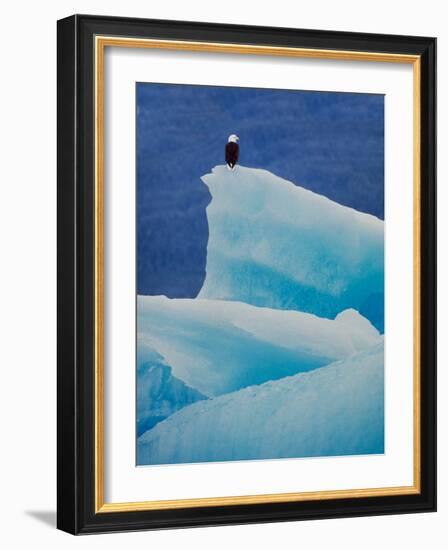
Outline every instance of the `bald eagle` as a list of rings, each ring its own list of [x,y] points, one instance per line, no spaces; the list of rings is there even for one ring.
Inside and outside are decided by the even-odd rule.
[[[225,158],[227,165],[229,169],[233,169],[236,164],[238,160],[239,154],[239,146],[238,144],[239,138],[236,134],[229,135],[228,141],[225,148]]]

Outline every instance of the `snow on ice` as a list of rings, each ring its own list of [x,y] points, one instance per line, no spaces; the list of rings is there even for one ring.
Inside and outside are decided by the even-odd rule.
[[[257,307],[239,302],[190,299],[171,299],[160,297],[138,296],[138,333],[139,365],[148,361],[146,354],[152,355],[154,350],[163,356],[172,369],[174,375],[189,386],[210,397],[297,373],[314,369],[352,354],[381,341],[382,337],[369,321],[353,310],[345,311],[333,320],[321,318],[314,315],[295,311],[285,311]]]

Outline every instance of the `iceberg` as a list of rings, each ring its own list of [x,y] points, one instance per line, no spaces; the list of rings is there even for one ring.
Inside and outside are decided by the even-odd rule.
[[[137,444],[137,464],[189,463],[211,461],[242,460],[370,454],[384,453],[384,394],[383,341],[369,349],[342,360],[312,371],[250,387],[185,407],[139,437]]]
[[[267,171],[237,166],[232,172],[220,165],[202,178],[213,198],[207,208],[209,231],[205,281],[197,298],[170,299],[164,296],[137,296],[137,464],[156,464],[370,454],[384,453],[384,290],[384,223],[372,215],[361,213],[298,186]]]
[[[146,350],[146,360],[137,365],[137,432],[138,436],[155,426],[156,424],[180,409],[206,397],[194,389],[189,387],[180,380],[173,376],[171,368],[160,354],[154,351]]]
[[[169,299],[163,296],[138,296],[137,305],[138,331],[137,337],[138,351],[137,363],[139,369],[154,362],[154,351],[163,358],[172,370],[172,375],[205,397],[214,397],[243,388],[318,368],[340,359],[346,358],[362,350],[382,342],[383,337],[369,321],[353,309],[344,311],[333,320],[318,317],[312,314],[295,311],[276,310],[233,301],[194,299]],[[151,389],[141,389],[146,395]]]
[[[209,229],[205,282],[198,295],[199,299],[231,300],[274,309],[295,310],[311,313],[326,318],[333,318],[341,311],[353,308],[369,319],[380,332],[384,332],[384,222],[372,215],[359,212],[294,184],[265,170],[238,166],[231,172],[224,166],[216,166],[210,173],[201,177],[213,197],[206,210]]]

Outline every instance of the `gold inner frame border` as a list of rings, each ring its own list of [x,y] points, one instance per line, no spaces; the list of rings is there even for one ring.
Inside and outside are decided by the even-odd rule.
[[[421,493],[421,425],[420,420],[421,398],[420,378],[421,370],[420,345],[421,279],[421,230],[420,207],[421,180],[420,176],[421,156],[420,130],[421,122],[421,56],[399,54],[253,45],[153,39],[129,38],[114,36],[96,36],[94,42],[95,80],[95,184],[95,247],[95,274],[94,278],[95,300],[94,338],[95,348],[94,360],[95,400],[94,414],[95,428],[95,450],[94,471],[95,513],[101,513],[158,510],[268,503],[293,502],[417,494]],[[143,48],[150,49],[295,57],[319,59],[399,63],[413,64],[413,288],[414,308],[413,337],[413,463],[413,485],[391,487],[251,495],[131,502],[107,503],[104,500],[104,278],[104,61],[106,47]]]

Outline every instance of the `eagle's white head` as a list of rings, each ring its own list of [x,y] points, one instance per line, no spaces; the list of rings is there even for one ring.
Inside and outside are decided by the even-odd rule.
[[[239,137],[237,135],[233,134],[231,134],[228,139],[228,142],[232,142],[237,143],[239,141]]]

